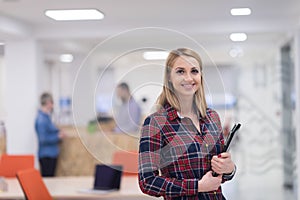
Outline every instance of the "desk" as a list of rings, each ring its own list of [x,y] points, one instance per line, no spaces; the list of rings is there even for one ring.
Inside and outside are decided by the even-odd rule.
[[[91,194],[81,193],[77,191],[85,188],[91,188],[93,184],[93,177],[64,177],[44,178],[44,181],[50,193],[54,199],[59,200],[66,199],[64,200],[77,199],[75,200],[84,199],[99,199],[104,200],[108,199],[112,200],[123,199],[129,200],[130,199],[134,199],[138,200],[143,199],[158,199],[146,195],[141,192],[138,186],[137,176],[129,177],[122,177],[121,187],[120,191],[103,194]],[[25,199],[24,195],[17,179],[15,178],[5,178],[8,185],[8,192],[0,192],[0,199]]]

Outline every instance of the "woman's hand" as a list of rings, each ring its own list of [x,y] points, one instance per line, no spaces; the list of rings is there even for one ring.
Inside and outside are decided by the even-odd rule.
[[[222,153],[217,156],[213,156],[212,160],[211,161],[212,170],[217,173],[220,174],[229,174],[233,172],[235,166],[232,160],[231,159],[231,154],[227,152],[223,152],[225,153]]]
[[[207,192],[216,190],[220,187],[222,180],[222,175],[218,175],[217,177],[213,177],[212,175],[212,171],[209,171],[204,175],[200,181],[198,181],[198,192]]]

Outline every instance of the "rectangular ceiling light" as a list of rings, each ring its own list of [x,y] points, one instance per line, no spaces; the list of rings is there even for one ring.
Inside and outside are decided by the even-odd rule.
[[[144,52],[143,54],[143,58],[146,60],[164,60],[168,57],[169,53],[170,52],[164,51],[147,51],[149,52]]]
[[[64,54],[60,55],[60,61],[64,63],[71,63],[73,60],[73,55],[71,54]]]
[[[230,34],[230,39],[235,42],[245,41],[247,39],[247,35],[244,33],[234,33]]]
[[[75,9],[71,10],[47,10],[45,11],[45,15],[55,20],[59,21],[78,20],[100,20],[104,18],[104,14],[99,11],[95,9]]]
[[[249,8],[234,8],[230,10],[231,14],[231,15],[235,16],[246,15],[250,15],[251,13],[251,9]]]

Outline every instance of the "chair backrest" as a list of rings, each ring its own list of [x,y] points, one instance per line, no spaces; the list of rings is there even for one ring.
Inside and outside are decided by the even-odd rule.
[[[123,175],[127,176],[128,175],[137,175],[138,173],[138,152],[130,151],[116,151],[113,155],[112,164],[121,165],[123,166]]]
[[[34,155],[12,155],[4,154],[1,156],[0,165],[0,176],[9,177],[15,177],[17,172],[17,171],[30,168],[34,168]]]
[[[39,171],[33,168],[29,169],[27,169],[18,171],[17,174],[17,178],[21,186],[27,200],[53,200],[41,176]]]

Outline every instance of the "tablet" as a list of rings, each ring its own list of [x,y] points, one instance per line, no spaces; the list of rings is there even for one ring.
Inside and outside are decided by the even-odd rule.
[[[239,124],[235,124],[231,130],[227,139],[224,146],[223,151],[223,152],[227,152],[230,146],[232,140],[235,134],[239,129],[241,126],[241,124],[237,123]]]
[[[239,124],[235,124],[231,130],[228,137],[227,138],[225,142],[224,147],[222,153],[225,152],[227,152],[230,146],[232,140],[235,134],[239,129],[241,126],[241,124],[237,123]],[[214,172],[211,174],[215,177],[219,175],[215,172]]]

